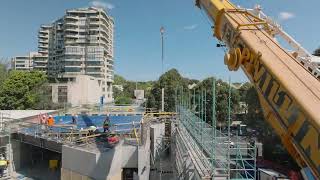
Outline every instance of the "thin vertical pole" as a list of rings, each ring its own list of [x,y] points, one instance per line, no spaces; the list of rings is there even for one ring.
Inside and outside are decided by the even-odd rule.
[[[196,112],[195,98],[195,87],[193,90],[193,105],[195,109]]]
[[[197,96],[198,96],[198,117],[201,118],[201,110],[200,97],[200,92],[198,91],[199,92]]]
[[[191,109],[191,99],[190,90],[188,88],[188,109]]]
[[[164,39],[163,35],[164,37],[164,32],[165,30],[163,26],[160,28],[161,38],[161,54],[162,68],[162,73],[163,75],[163,70],[164,56]]]
[[[213,77],[212,92],[212,137],[212,152],[211,156],[212,160],[211,159],[212,167],[212,173],[213,175],[212,180],[214,177],[215,173],[214,169],[215,171],[214,161],[215,163],[215,151],[216,135],[216,93],[215,80]]]
[[[231,142],[230,131],[231,115],[231,80],[229,76],[229,93],[228,97],[229,95],[228,100],[228,179],[230,179],[230,162],[231,164],[230,159],[230,146]]]
[[[201,126],[201,148],[203,151],[203,126],[204,112],[204,102],[203,104],[204,96],[204,91],[205,90],[201,89],[201,115],[202,113],[201,118],[200,124]]]
[[[207,120],[207,102],[206,104],[207,100],[207,95],[206,97],[207,92],[205,88],[204,93],[204,121],[206,124]]]
[[[201,120],[203,120],[203,114],[204,116],[203,111],[203,89],[201,89]]]

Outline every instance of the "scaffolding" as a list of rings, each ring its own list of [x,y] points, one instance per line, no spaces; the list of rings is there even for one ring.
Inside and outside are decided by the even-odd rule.
[[[228,179],[256,179],[256,148],[255,144],[239,137],[238,134],[232,135],[230,130],[231,118],[231,87],[229,82],[228,108],[227,131],[223,131],[217,128],[216,109],[216,83],[213,77],[211,93],[210,92],[212,100],[206,99],[210,96],[206,89],[193,90],[193,91],[180,88],[176,90],[176,112],[178,113],[179,121],[177,128],[176,141],[176,152],[178,155],[178,160],[184,156],[183,152],[188,153],[194,165],[202,179],[213,179],[217,178]],[[208,105],[212,105],[212,117],[208,119]],[[181,163],[178,162],[177,166],[181,166]],[[211,121],[211,124],[206,123]]]

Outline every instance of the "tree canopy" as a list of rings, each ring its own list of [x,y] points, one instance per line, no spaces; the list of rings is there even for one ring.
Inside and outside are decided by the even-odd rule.
[[[182,77],[176,69],[171,69],[162,75],[156,83],[154,84],[148,97],[147,107],[152,108],[160,109],[161,107],[161,89],[164,88],[164,94],[165,92],[164,100],[165,104],[164,105],[164,110],[167,111],[171,111],[171,112],[175,111],[175,98],[176,90],[178,87],[182,87],[187,88],[187,84],[186,80]]]
[[[40,95],[39,93],[45,83],[47,83],[47,79],[46,75],[40,72],[36,71],[29,72],[19,71],[11,71],[8,76],[1,85],[0,90],[0,109],[4,109],[8,110],[15,109],[31,109],[35,108],[38,102],[40,102]]]
[[[7,72],[6,65],[1,63],[0,64],[0,87],[2,83],[3,83],[7,76]]]

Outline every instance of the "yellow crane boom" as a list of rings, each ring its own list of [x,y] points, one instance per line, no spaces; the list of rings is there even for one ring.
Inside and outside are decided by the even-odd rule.
[[[308,166],[316,177],[320,178],[320,136],[319,132],[320,126],[320,82],[301,65],[295,59],[294,54],[289,53],[278,43],[274,39],[272,35],[272,30],[266,21],[252,14],[246,10],[237,7],[227,0],[197,0],[196,5],[207,12],[208,16],[214,21],[214,36],[219,40],[225,43],[229,50],[225,55],[224,61],[230,71],[235,71],[241,68],[254,85],[258,93],[265,118],[275,130],[288,151],[302,168]]]

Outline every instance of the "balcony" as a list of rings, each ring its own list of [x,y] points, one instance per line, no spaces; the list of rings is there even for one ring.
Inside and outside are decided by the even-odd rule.
[[[68,32],[78,32],[79,29],[78,28],[70,27],[66,27],[65,30],[66,34]]]
[[[65,24],[66,25],[74,26],[78,26],[78,21],[66,21]]]
[[[39,39],[38,43],[39,41],[39,43],[48,44],[49,42],[49,40],[47,39]]]
[[[77,34],[65,34],[65,38],[78,38],[80,36]]]
[[[80,18],[78,16],[68,15],[67,15],[64,17],[67,21],[67,19],[78,20]]]
[[[43,45],[39,44],[38,47],[39,48],[47,49],[48,47],[48,45]]]
[[[40,34],[39,33],[38,38],[48,39],[49,36],[48,35],[44,35]]]
[[[86,74],[91,75],[102,75],[104,73],[93,71],[86,71]]]

